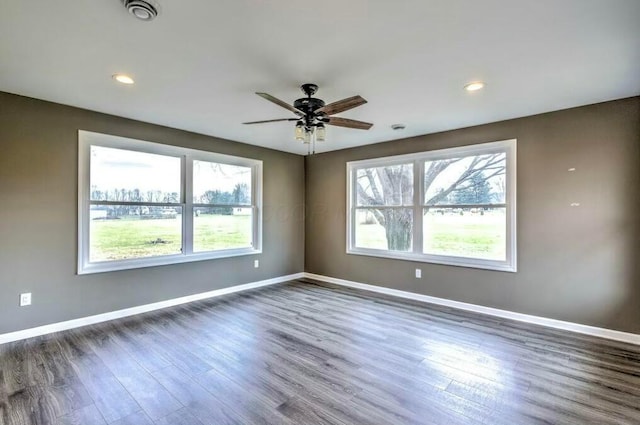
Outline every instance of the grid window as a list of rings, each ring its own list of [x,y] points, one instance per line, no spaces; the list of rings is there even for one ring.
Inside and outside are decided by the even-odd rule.
[[[515,198],[516,156],[516,140],[509,140],[400,156],[352,162],[348,163],[348,216],[347,253],[368,255],[516,272]]]
[[[81,131],[79,135],[79,247],[78,273],[89,273],[250,254],[260,253],[262,162],[253,160]]]

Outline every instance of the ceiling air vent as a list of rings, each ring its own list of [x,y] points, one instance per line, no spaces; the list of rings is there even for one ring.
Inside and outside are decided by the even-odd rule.
[[[131,14],[137,18],[143,21],[150,21],[154,19],[158,14],[158,10],[157,6],[154,1],[136,0],[123,0],[124,5]]]

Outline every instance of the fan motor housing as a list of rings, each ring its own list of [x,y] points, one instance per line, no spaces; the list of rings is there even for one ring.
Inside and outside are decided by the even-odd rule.
[[[148,22],[156,18],[158,14],[158,8],[157,4],[152,0],[123,0],[123,3],[127,10],[135,17],[140,20]]]
[[[295,108],[309,113],[314,111],[324,106],[325,106],[325,102],[321,99],[309,97],[310,98],[302,98],[295,100],[294,105]]]

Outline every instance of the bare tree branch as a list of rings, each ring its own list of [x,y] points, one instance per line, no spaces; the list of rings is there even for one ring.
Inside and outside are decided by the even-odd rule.
[[[429,168],[425,170],[425,177],[424,185],[425,189],[429,188],[438,175],[451,165],[463,159],[459,158],[457,159],[446,160],[440,161],[432,161],[429,166]]]
[[[385,226],[387,221],[383,213],[378,209],[372,209],[371,211],[378,222],[383,226]]]
[[[369,196],[366,192],[364,188],[359,185],[357,185],[358,196],[366,202],[365,206],[366,205],[378,205],[380,204],[376,204],[376,199],[373,197]]]
[[[384,203],[384,199],[382,194],[379,191],[375,182],[375,176],[374,178],[372,169],[365,169],[365,174],[369,182],[370,187],[375,198],[378,203],[378,205],[382,205]]]
[[[505,166],[491,167],[504,161],[504,154],[500,153],[487,156],[479,156],[474,158],[467,168],[455,182],[451,184],[448,188],[431,197],[427,202],[428,205],[434,205],[447,198],[449,194],[457,190],[463,190],[458,187],[469,181],[476,175],[481,175],[489,167],[496,170],[495,172],[487,176],[482,175],[484,181],[498,175],[503,174],[505,170]],[[462,187],[466,189],[472,186],[472,185]],[[425,190],[429,187],[425,186]]]

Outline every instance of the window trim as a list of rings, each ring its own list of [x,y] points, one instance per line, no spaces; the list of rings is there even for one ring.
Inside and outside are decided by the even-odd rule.
[[[517,210],[516,205],[517,177],[517,139],[506,140],[393,156],[346,162],[347,175],[346,206],[346,253],[350,254],[421,262],[509,272],[517,272]],[[495,205],[506,208],[506,261],[500,261],[468,257],[428,254],[423,253],[423,230],[422,209],[427,206],[424,199],[424,162],[445,159],[453,157],[492,153],[493,152],[506,152],[506,184],[505,203]],[[378,206],[357,206],[355,186],[355,171],[362,168],[396,165],[413,163],[414,189],[413,205],[407,207],[412,208],[414,217],[412,241],[412,250],[407,252],[393,251],[359,247],[355,247],[355,210],[366,208],[374,208]]]
[[[262,235],[263,219],[262,215],[263,169],[263,162],[259,160],[234,156],[117,136],[78,130],[78,232],[77,271],[78,275],[157,266],[257,254],[262,253]],[[91,145],[176,157],[181,158],[181,180],[180,184],[181,196],[179,203],[170,205],[182,207],[182,253],[122,260],[95,262],[89,261],[90,240],[90,150]],[[242,208],[253,208],[252,231],[252,247],[200,252],[193,252],[193,210],[194,206],[192,189],[193,185],[193,159],[248,167],[252,168],[252,185],[251,189],[252,203]]]

